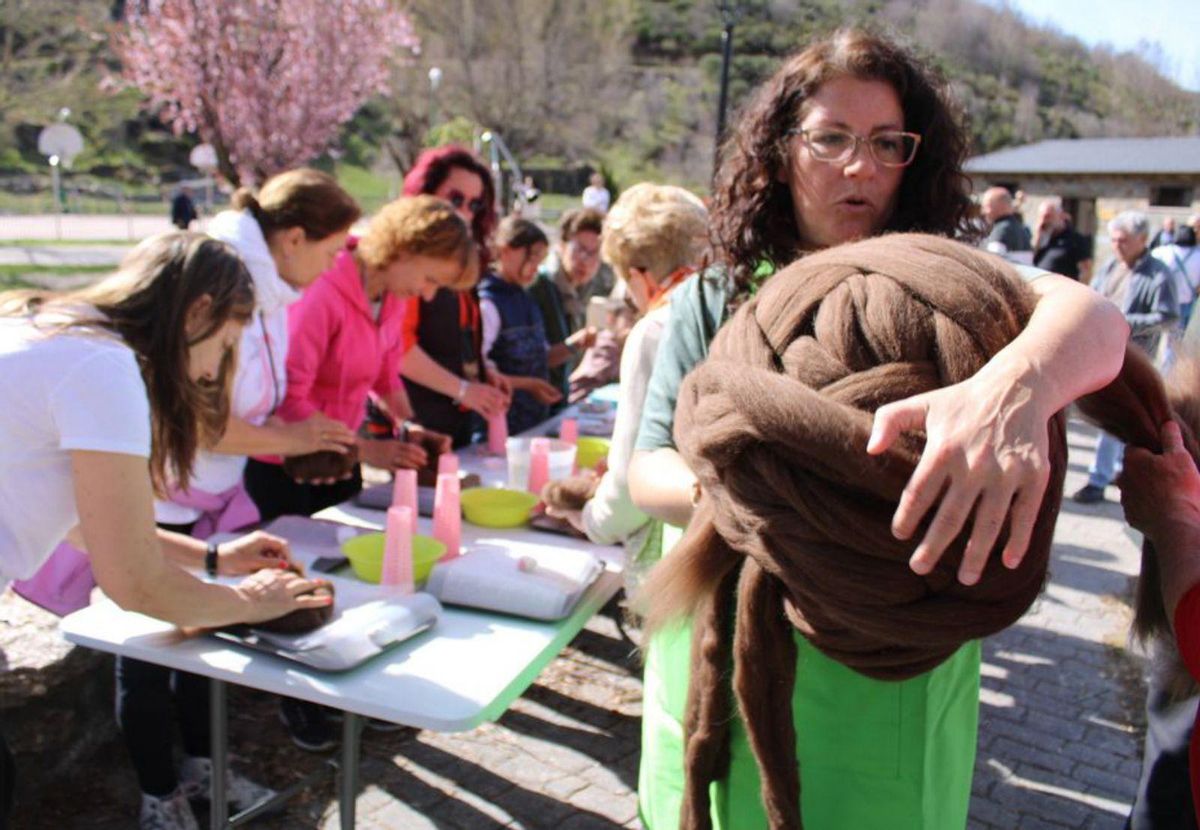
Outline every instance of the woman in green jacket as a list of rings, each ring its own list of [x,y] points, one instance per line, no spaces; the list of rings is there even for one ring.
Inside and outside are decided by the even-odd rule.
[[[664,522],[663,550],[668,550],[690,518],[699,487],[671,438],[681,379],[707,355],[708,345],[731,312],[777,269],[810,252],[894,230],[969,238],[973,211],[962,169],[968,139],[941,78],[906,50],[885,39],[851,29],[814,43],[793,57],[759,90],[724,149],[714,195],[713,238],[718,265],[682,284],[673,297],[668,333],[659,348],[629,479],[631,494],[639,508]],[[924,430],[926,446],[892,520],[895,537],[907,540],[929,518],[909,565],[924,575],[973,516],[958,579],[967,586],[977,581],[1007,515],[1012,529],[1000,557],[1008,568],[1019,566],[1046,483],[1047,421],[1067,403],[1113,379],[1121,365],[1127,331],[1119,313],[1070,280],[1046,274],[1031,281],[1037,303],[1025,330],[968,381],[880,407],[866,452],[883,453],[904,431]],[[822,655],[797,633],[798,669],[793,696],[803,821],[806,830],[960,830],[966,824],[977,729],[980,649],[971,641],[933,670],[901,682],[874,681]],[[641,819],[650,830],[679,827],[684,787],[685,706],[690,658],[690,620],[656,632],[647,645],[640,797]],[[770,826],[760,799],[760,775],[740,717],[730,727],[729,765],[709,787],[712,827],[751,830]]]

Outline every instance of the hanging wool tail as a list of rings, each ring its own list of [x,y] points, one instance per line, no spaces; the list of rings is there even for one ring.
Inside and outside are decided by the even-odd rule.
[[[1195,437],[1200,433],[1200,355],[1186,352],[1178,356],[1165,381],[1151,360],[1141,348],[1131,343],[1127,345],[1125,360],[1117,378],[1108,386],[1079,400],[1076,405],[1088,420],[1125,443],[1155,452],[1162,451],[1160,436],[1162,425],[1173,419],[1179,424],[1186,448],[1194,460],[1200,462],[1200,445]],[[1163,602],[1158,565],[1153,546],[1149,540],[1143,540],[1140,575],[1135,592],[1134,634],[1142,641],[1155,640],[1162,649],[1174,651],[1174,642],[1170,620]],[[1122,474],[1121,487],[1139,487],[1140,483],[1132,476]]]

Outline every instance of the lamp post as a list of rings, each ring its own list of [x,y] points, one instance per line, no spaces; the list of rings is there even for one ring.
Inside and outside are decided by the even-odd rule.
[[[719,163],[721,146],[725,133],[728,98],[729,77],[732,58],[733,30],[744,11],[742,3],[729,0],[718,0],[717,5],[722,25],[722,60],[714,153],[714,173]]]
[[[204,142],[193,147],[189,155],[189,162],[203,174],[205,179],[205,196],[206,212],[211,214],[213,199],[213,173],[219,165],[215,149],[211,144]]]
[[[430,86],[431,95],[430,118],[430,127],[431,131],[436,125],[439,117],[439,105],[438,92],[443,75],[443,71],[437,66],[432,66],[428,72],[428,78]]]
[[[57,122],[42,129],[38,138],[38,150],[46,156],[51,169],[55,205],[57,236],[61,239],[61,217],[64,207],[61,189],[61,178],[60,167],[65,166],[69,167],[73,158],[83,150],[83,139],[78,130],[66,122],[71,109],[64,107],[59,110]]]

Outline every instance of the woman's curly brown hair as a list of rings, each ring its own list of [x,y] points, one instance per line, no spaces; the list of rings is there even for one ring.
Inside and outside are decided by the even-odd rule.
[[[969,194],[969,180],[962,171],[969,140],[942,76],[898,43],[862,30],[845,28],[793,55],[760,89],[745,110],[736,129],[724,145],[722,162],[716,178],[713,214],[714,247],[734,278],[736,297],[748,293],[755,273],[764,262],[779,269],[803,253],[786,174],[790,131],[801,121],[807,100],[828,80],[845,76],[888,83],[897,91],[905,118],[905,129],[922,134],[922,141],[913,163],[904,172],[895,212],[886,226],[887,231],[921,232],[967,239],[974,234],[969,221],[974,210]]]

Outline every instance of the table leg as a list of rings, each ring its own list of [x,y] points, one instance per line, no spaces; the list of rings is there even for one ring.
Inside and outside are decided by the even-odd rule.
[[[359,788],[359,769],[360,739],[364,721],[360,715],[345,711],[343,723],[342,756],[340,767],[341,778],[340,783],[340,830],[352,830],[355,826],[356,800]]]
[[[226,685],[222,680],[210,679],[210,719],[211,739],[212,789],[210,803],[210,827],[214,830],[227,830],[228,807],[226,789],[228,754],[226,696]]]

